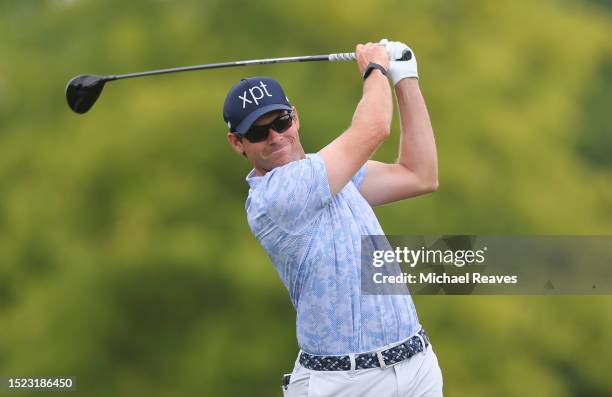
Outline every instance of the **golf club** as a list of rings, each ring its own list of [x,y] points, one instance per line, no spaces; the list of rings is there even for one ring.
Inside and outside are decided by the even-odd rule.
[[[189,71],[229,67],[281,63],[317,61],[351,61],[356,59],[355,52],[351,53],[339,53],[324,55],[303,56],[252,60],[218,63],[173,68],[118,75],[101,76],[93,75],[80,75],[73,78],[68,82],[65,92],[67,101],[69,106],[75,113],[82,114],[86,113],[95,103],[102,91],[106,82],[123,79],[170,73]],[[406,50],[398,61],[402,60],[404,61],[409,60],[413,57],[411,51]]]

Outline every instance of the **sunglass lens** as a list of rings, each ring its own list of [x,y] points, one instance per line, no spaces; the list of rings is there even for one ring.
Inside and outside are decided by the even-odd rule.
[[[273,129],[278,132],[281,133],[286,131],[292,124],[292,117],[288,114],[282,116],[278,118],[272,123],[273,125]]]
[[[249,130],[245,135],[245,136],[250,142],[254,143],[263,141],[267,139],[268,135],[268,126],[252,126]]]

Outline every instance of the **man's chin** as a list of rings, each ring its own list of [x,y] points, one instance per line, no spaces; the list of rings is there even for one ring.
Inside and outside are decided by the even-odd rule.
[[[272,161],[268,162],[269,167],[266,169],[270,170],[283,166],[293,161],[300,160],[297,158],[293,158],[288,155],[282,155],[284,156],[280,156]]]

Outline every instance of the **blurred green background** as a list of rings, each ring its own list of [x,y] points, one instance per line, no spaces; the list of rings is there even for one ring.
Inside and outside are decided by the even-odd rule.
[[[266,75],[279,79],[300,113],[302,143],[308,152],[319,150],[348,126],[361,92],[361,80],[355,63],[302,63],[184,73],[109,83],[94,108],[84,117],[71,113],[64,100],[65,83],[76,74],[118,74],[159,68],[237,60],[352,51],[356,43],[386,38],[408,42],[418,56],[421,84],[437,137],[441,183],[437,193],[376,209],[387,234],[612,234],[612,1],[576,1],[398,0],[327,1],[188,1],[0,0],[0,375],[76,375],[79,396],[280,396],[280,375],[291,370],[298,350],[294,334],[295,316],[285,289],[262,248],[250,233],[244,212],[249,165],[227,145],[221,111],[226,91],[243,76]],[[422,322],[431,336],[443,370],[446,396],[611,396],[612,317],[610,297],[464,296],[417,296],[415,300]],[[399,134],[395,113],[393,137],[375,154],[378,160],[394,161]]]

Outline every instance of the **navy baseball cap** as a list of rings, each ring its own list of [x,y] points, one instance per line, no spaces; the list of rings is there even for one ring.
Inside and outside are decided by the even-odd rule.
[[[274,79],[267,77],[251,77],[242,79],[239,83],[233,86],[226,97],[223,110],[223,117],[228,126],[229,130],[240,135],[244,135],[255,121],[264,114],[276,110],[292,110],[291,106],[280,84]]]

